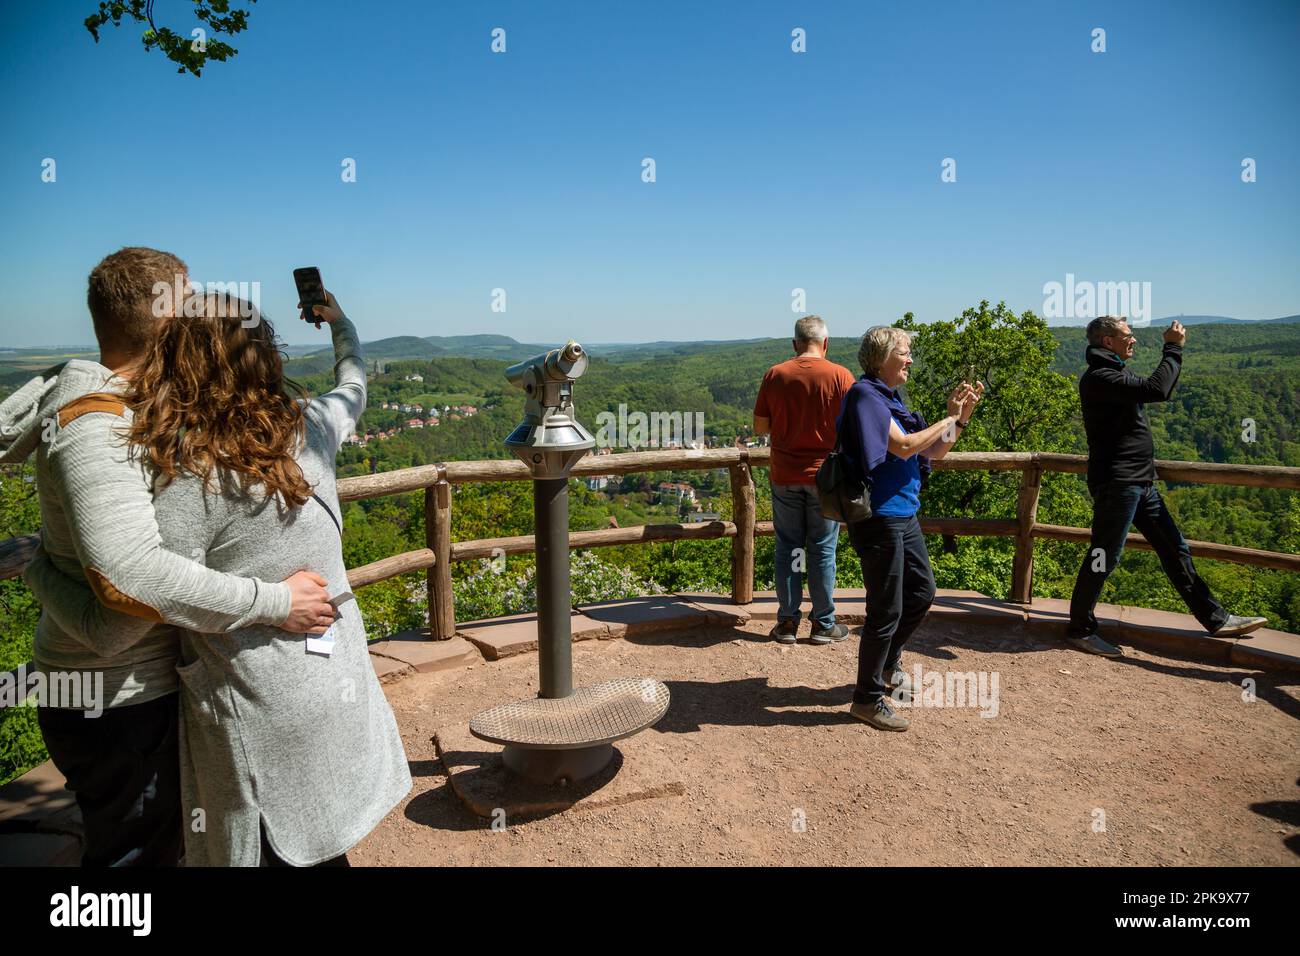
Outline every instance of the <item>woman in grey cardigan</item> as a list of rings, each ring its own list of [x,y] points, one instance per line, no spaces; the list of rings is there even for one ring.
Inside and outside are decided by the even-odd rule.
[[[172,551],[197,557],[216,570],[277,581],[305,565],[325,577],[339,616],[325,634],[305,640],[261,624],[219,635],[181,630],[181,765],[187,865],[315,865],[337,861],[409,793],[412,779],[396,722],[370,663],[362,618],[349,588],[341,548],[340,508],[335,487],[335,455],[366,406],[365,373],[355,328],[331,297],[312,316],[330,323],[335,351],[335,389],[309,401],[289,396],[274,331],[265,320],[247,323],[236,300],[210,295],[205,316],[168,319],[132,386],[129,441],[156,477],[155,505],[163,543]],[[84,629],[120,629],[122,617],[108,611],[86,613],[91,592],[66,578],[41,588],[51,612]]]

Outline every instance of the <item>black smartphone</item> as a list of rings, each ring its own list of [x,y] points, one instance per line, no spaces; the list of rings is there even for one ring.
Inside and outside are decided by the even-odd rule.
[[[308,321],[313,321],[318,330],[321,326],[321,320],[313,318],[312,305],[326,305],[325,291],[318,267],[302,267],[294,270],[293,275],[301,306]]]

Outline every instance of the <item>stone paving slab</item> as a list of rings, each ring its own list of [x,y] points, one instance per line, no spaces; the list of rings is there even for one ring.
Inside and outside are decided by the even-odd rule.
[[[734,604],[729,596],[702,592],[678,592],[676,596],[708,612],[712,622],[726,626],[739,626],[748,622],[751,614],[745,607]]]
[[[74,867],[79,865],[81,856],[81,841],[76,837],[58,833],[36,832],[3,834],[0,838],[0,867]]]
[[[866,612],[865,592],[860,589],[837,589],[833,595],[837,622],[852,626],[858,626],[864,623]],[[775,591],[754,591],[752,602],[741,607],[752,619],[776,622],[779,615],[779,604]],[[811,600],[805,595],[800,607],[801,623],[809,622],[812,609]]]
[[[1004,624],[1023,623],[1027,617],[1024,606],[1002,601],[974,591],[947,589],[939,589],[930,610],[930,615],[945,616],[959,616],[965,619],[974,619]]]
[[[457,625],[458,634],[478,648],[484,658],[491,661],[538,649],[538,615],[534,612],[469,622]],[[608,626],[580,613],[571,616],[571,633],[573,642],[589,639],[603,639],[610,636]]]
[[[1052,598],[1035,597],[1030,605],[1024,606],[1028,622],[1033,625],[1046,625],[1050,630],[1050,635],[1057,638],[1063,637],[1069,621],[1069,600]],[[1108,634],[1118,640],[1122,607],[1099,602],[1094,611],[1104,639]]]
[[[80,863],[82,825],[80,812],[72,792],[66,789],[64,777],[49,760],[0,788],[0,830],[9,830],[0,834],[0,866],[74,866]]]
[[[1230,663],[1236,666],[1300,672],[1300,635],[1263,628],[1233,642],[1230,651]]]
[[[61,811],[76,809],[75,797],[66,787],[66,780],[51,761],[46,761],[0,788],[0,824],[15,821],[30,821],[48,817]]]
[[[1147,650],[1171,656],[1228,666],[1234,638],[1219,638],[1209,635],[1196,619],[1190,615],[1124,605],[1120,610],[1119,632],[1121,639]]]
[[[501,748],[471,736],[467,722],[438,730],[433,739],[453,791],[474,814],[489,819],[502,819],[508,828],[515,820],[572,810],[601,809],[653,798],[684,796],[685,788],[669,749],[671,743],[658,734],[642,733],[616,742],[614,762],[594,778],[565,786],[544,786],[519,779],[505,768],[500,756]]]
[[[450,669],[477,662],[480,656],[474,646],[463,638],[453,637],[447,640],[431,640],[427,628],[400,632],[388,638],[369,644],[369,650],[372,657],[383,657],[408,665],[417,672],[426,673]]]
[[[415,669],[404,662],[372,653],[370,659],[375,673],[381,684],[386,684],[395,682],[416,673]]]
[[[607,636],[631,639],[650,634],[693,627],[706,628],[713,623],[709,611],[675,595],[658,595],[583,606],[582,612],[585,616],[608,626],[610,632]]]
[[[752,619],[776,621],[778,617],[778,602],[775,590],[754,591],[750,603],[742,606]],[[811,610],[811,603],[805,598],[801,606],[801,611],[804,616]]]

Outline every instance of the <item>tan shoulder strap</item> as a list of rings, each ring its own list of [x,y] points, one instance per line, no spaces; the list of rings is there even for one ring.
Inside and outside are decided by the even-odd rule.
[[[65,427],[82,415],[99,412],[108,413],[120,417],[124,417],[125,405],[120,396],[107,392],[99,392],[82,395],[60,408],[58,414],[58,427]]]

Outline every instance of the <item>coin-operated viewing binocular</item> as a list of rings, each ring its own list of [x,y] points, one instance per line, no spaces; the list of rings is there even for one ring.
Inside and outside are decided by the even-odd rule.
[[[584,374],[588,366],[588,356],[579,344],[571,340],[566,345],[532,357],[507,368],[505,374],[510,382],[524,391],[527,396],[524,421],[514,429],[505,442],[506,446],[528,466],[534,478],[567,478],[572,465],[596,444],[594,438],[574,417],[572,394],[573,382]]]
[[[469,724],[473,736],[503,746],[501,758],[505,767],[534,784],[550,785],[588,779],[612,764],[614,743],[654,724],[666,713],[670,697],[667,686],[651,677],[626,677],[574,690],[572,667],[572,633],[573,593],[570,581],[568,501],[568,476],[573,466],[596,442],[573,415],[572,384],[587,371],[588,357],[580,345],[571,339],[565,346],[542,353],[506,369],[508,380],[527,394],[524,421],[514,429],[504,444],[531,469],[534,498],[538,643],[538,697],[499,705],[474,715]]]

